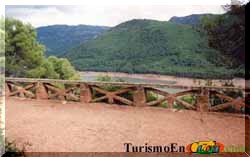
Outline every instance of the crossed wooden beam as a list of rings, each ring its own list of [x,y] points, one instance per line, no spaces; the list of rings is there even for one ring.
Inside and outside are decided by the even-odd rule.
[[[32,83],[27,85],[23,87],[19,85],[14,84],[13,82],[10,82],[5,84],[5,89],[7,92],[6,91],[7,96],[14,96],[18,95],[18,96],[23,98],[26,97],[31,97],[31,98],[35,97],[35,94],[30,91],[29,90],[33,88],[34,86],[35,88],[35,83]]]
[[[217,111],[227,108],[231,106],[234,106],[235,108],[235,109],[239,110],[243,107],[245,107],[245,99],[243,98],[236,98],[236,99],[226,95],[220,93],[216,91],[213,92],[215,92],[215,96],[219,97],[221,100],[225,100],[226,102],[221,104],[215,105],[217,106],[213,106],[208,110],[213,111]]]
[[[133,105],[133,102],[130,100],[120,96],[118,95],[121,94],[126,93],[130,91],[133,91],[133,87],[123,87],[123,88],[116,91],[108,91],[101,88],[97,86],[93,86],[92,89],[102,94],[104,94],[104,96],[99,97],[92,100],[92,102],[97,102],[107,99],[110,104],[114,103],[114,99],[115,100],[119,101],[127,105]]]
[[[196,90],[189,90],[185,91],[172,94],[171,94],[168,92],[153,88],[147,88],[147,91],[151,91],[162,96],[163,96],[163,97],[156,99],[158,100],[152,101],[147,103],[147,105],[152,106],[157,105],[165,101],[167,101],[172,109],[173,105],[173,103],[176,102],[180,104],[189,109],[195,109],[195,106],[184,101],[179,98],[181,96],[189,94],[193,94],[199,92]]]
[[[249,97],[243,98],[245,97],[234,98],[227,95],[221,92],[214,90],[205,90],[205,92],[201,89],[191,89],[173,94],[153,87],[148,87],[140,85],[128,85],[124,86],[120,85],[121,88],[114,91],[109,91],[100,85],[82,83],[78,83],[73,84],[69,87],[65,88],[60,88],[48,82],[24,82],[6,81],[5,88],[5,92],[6,96],[16,96],[24,98],[39,98],[39,92],[42,92],[45,96],[42,97],[45,99],[52,99],[69,100],[89,102],[101,102],[105,100],[112,105],[116,101],[120,102],[127,105],[134,106],[154,106],[159,104],[165,101],[168,102],[170,107],[173,107],[173,103],[176,102],[181,105],[188,109],[197,110],[203,108],[207,111],[218,111],[229,107],[233,105],[235,109],[239,110],[243,107],[249,107],[249,105],[246,105],[245,101],[250,99]],[[187,102],[182,100],[181,97],[188,94],[195,94],[197,97],[197,101],[196,105]],[[155,93],[161,96],[156,100],[147,102],[146,97],[146,92],[151,92]],[[212,94],[219,98],[223,103],[212,106],[209,103],[210,95]],[[133,99],[131,100],[122,96],[124,93],[132,92]],[[93,99],[93,90],[102,95]]]
[[[62,100],[67,100],[67,98],[70,98],[76,100],[76,101],[80,99],[78,95],[77,97],[76,95],[72,93],[73,91],[78,89],[80,88],[76,86],[65,89],[61,89],[50,84],[44,84],[44,86],[48,89],[46,90],[51,91],[54,93],[48,96],[49,99],[52,99],[57,97]]]

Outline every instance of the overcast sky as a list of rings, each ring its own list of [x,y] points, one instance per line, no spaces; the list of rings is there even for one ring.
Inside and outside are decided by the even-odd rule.
[[[168,5],[148,5],[142,6],[128,5],[116,6],[108,5],[102,6],[98,5],[78,6],[70,6],[68,5],[64,6],[46,5],[12,6],[8,5],[5,9],[5,16],[14,18],[19,19],[27,23],[31,23],[31,24],[36,27],[57,24],[77,25],[78,24],[99,25],[110,26],[114,26],[122,22],[127,21],[133,19],[153,19],[157,20],[166,21],[173,16],[184,16],[192,14],[209,13],[219,14],[224,13],[223,8],[219,5],[194,5],[182,6],[178,5],[174,6]]]

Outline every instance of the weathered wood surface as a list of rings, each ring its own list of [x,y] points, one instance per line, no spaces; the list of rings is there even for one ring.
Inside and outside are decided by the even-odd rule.
[[[245,97],[249,97],[246,94],[249,89],[230,87],[201,86],[183,86],[172,84],[152,84],[115,82],[92,82],[68,80],[42,79],[18,78],[6,78],[5,89],[5,95],[9,97],[12,96],[16,96],[25,98],[42,99],[56,99],[70,101],[78,101],[86,103],[97,102],[105,102],[111,104],[116,103],[134,106],[155,106],[167,101],[168,107],[172,108],[176,103],[186,108],[203,112],[223,110],[228,107],[232,107],[239,111],[245,107]],[[186,95],[192,95],[196,96],[196,104],[191,104],[180,98]],[[173,93],[169,93],[158,88],[172,88],[183,89],[184,91]],[[149,101],[147,99],[147,92],[151,92],[158,95],[157,100]],[[228,91],[242,93],[242,97],[233,98],[226,94]],[[220,104],[213,105],[211,97],[221,100]],[[112,90],[111,90],[106,87],[118,87]]]

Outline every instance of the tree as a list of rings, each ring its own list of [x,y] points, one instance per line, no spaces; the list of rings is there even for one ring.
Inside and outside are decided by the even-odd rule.
[[[5,40],[6,44],[5,48],[6,64],[6,76],[23,77],[41,78],[62,79],[80,79],[79,75],[71,64],[67,59],[63,58],[59,58],[52,56],[48,58],[45,58],[44,53],[45,47],[36,41],[36,32],[34,28],[29,24],[25,24],[18,20],[7,18],[5,22],[5,28],[6,26],[5,33]]]
[[[77,72],[76,72],[74,68],[68,60],[64,58],[58,58],[54,56],[49,56],[51,57],[47,57],[49,58],[47,59],[50,64],[54,67],[54,71],[59,75],[59,78],[64,79],[69,79],[71,80],[80,79],[80,77]]]
[[[232,67],[241,66],[245,64],[245,4],[240,3],[236,3],[239,5],[230,5],[224,6],[225,10],[227,11],[227,13],[211,18],[206,17],[202,19],[201,26],[205,31],[208,34],[210,46],[222,52],[225,57],[226,58],[230,58],[226,61],[230,61],[230,67]]]
[[[25,77],[30,70],[33,70],[39,67],[43,62],[44,56],[44,46],[40,44],[36,41],[36,33],[34,28],[30,25],[29,24],[25,24],[18,20],[7,18],[6,17],[5,24],[5,46],[6,68],[6,75],[8,76],[12,76]]]
[[[4,29],[4,20],[1,16],[0,19],[0,57],[3,57],[4,55],[4,41],[5,43],[4,38],[5,34]]]
[[[29,71],[27,74],[28,77],[37,78],[43,78],[58,79],[60,78],[59,74],[56,72],[53,66],[53,64],[46,59],[44,59],[43,63],[38,67],[34,69],[30,70]]]

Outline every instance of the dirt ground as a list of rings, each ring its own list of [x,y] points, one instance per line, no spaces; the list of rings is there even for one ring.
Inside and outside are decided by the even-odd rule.
[[[147,143],[150,145],[167,145],[170,143],[177,143],[185,146],[193,142],[205,140],[215,140],[222,143],[226,146],[233,145],[237,146],[245,144],[245,119],[240,117],[218,114],[204,113],[202,114],[198,112],[185,110],[177,111],[162,108],[146,107],[135,107],[112,105],[97,103],[88,104],[76,103],[71,103],[63,104],[62,102],[20,99],[16,98],[6,98],[6,137],[10,140],[14,140],[20,146],[25,146],[26,151],[39,152],[81,152],[85,151],[90,152],[125,152],[124,143],[130,142],[134,145],[143,145]]]

